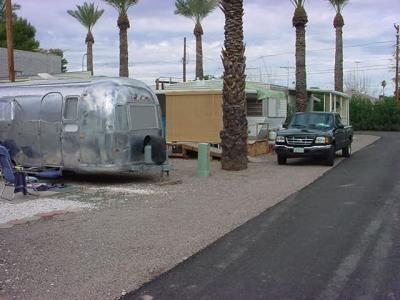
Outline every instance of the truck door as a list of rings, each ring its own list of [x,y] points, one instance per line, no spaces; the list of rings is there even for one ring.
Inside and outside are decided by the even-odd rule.
[[[63,120],[62,124],[63,128],[62,133],[62,146],[63,164],[66,169],[73,169],[79,165],[80,153],[79,129],[78,118],[79,96],[66,96],[64,101],[63,112]]]
[[[61,144],[62,122],[62,102],[63,98],[60,93],[49,93],[42,98],[41,103],[40,110],[39,139],[41,158],[43,166],[62,166],[62,151]]]
[[[345,145],[345,132],[344,127],[341,121],[340,115],[335,115],[336,132],[335,132],[336,150],[338,150],[344,147]]]

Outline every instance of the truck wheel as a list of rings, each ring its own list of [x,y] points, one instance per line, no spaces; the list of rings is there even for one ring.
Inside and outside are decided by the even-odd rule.
[[[342,156],[348,158],[346,157],[350,157],[351,153],[351,143],[349,143],[346,147],[342,149]]]
[[[277,159],[279,165],[283,165],[286,164],[287,160],[287,158],[283,156],[279,155],[278,154]]]
[[[326,165],[331,166],[335,165],[334,164],[335,156],[336,151],[335,153],[335,150],[333,145],[332,148],[329,152],[326,158]]]

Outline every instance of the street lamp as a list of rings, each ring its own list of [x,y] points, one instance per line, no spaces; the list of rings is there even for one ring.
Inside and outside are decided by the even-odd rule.
[[[82,57],[82,73],[84,70],[84,59],[86,55],[87,57],[87,53],[84,53]]]

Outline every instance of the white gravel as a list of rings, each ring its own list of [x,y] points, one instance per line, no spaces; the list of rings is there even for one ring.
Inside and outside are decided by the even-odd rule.
[[[109,186],[105,187],[97,188],[99,187],[92,187],[88,189],[99,191],[101,192],[114,193],[128,194],[145,195],[153,195],[161,192],[148,188],[136,188],[122,187]]]
[[[66,210],[85,209],[92,208],[92,205],[78,202],[74,201],[54,199],[48,198],[42,198],[44,199],[33,200],[21,203],[0,203],[0,224],[6,223],[10,221],[24,218],[33,216],[36,214],[49,212],[57,210]]]

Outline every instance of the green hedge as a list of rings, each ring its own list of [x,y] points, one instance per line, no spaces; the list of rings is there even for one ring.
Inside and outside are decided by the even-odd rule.
[[[387,97],[383,100],[373,103],[366,99],[358,97],[352,97],[350,104],[350,116],[351,124],[355,130],[365,130],[388,131],[396,131],[400,130],[400,105],[395,102],[393,97]]]

